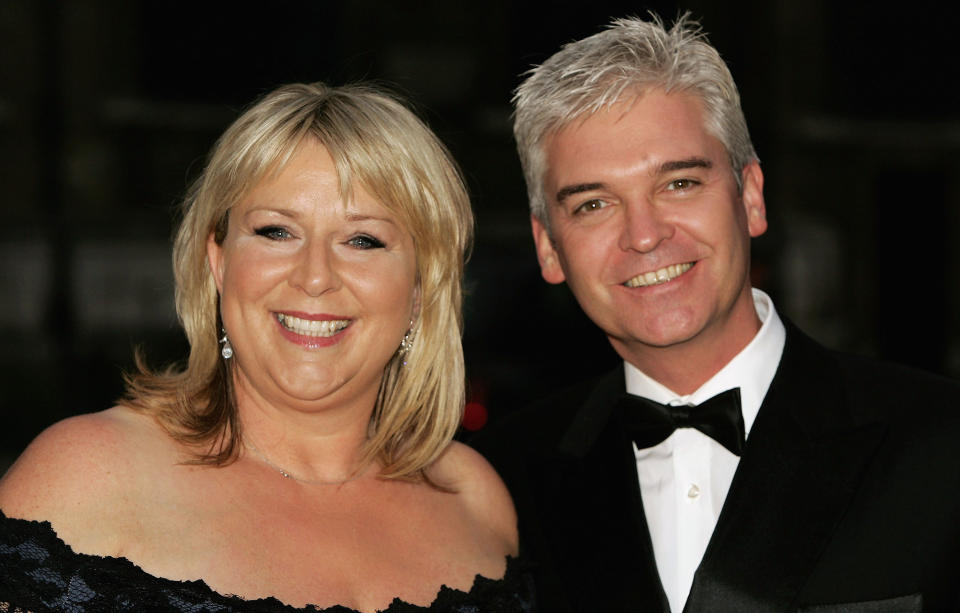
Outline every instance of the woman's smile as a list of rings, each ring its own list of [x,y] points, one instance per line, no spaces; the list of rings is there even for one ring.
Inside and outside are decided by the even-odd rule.
[[[310,319],[282,313],[274,313],[282,335],[290,341],[307,348],[318,348],[332,345],[340,341],[346,329],[350,326],[351,320],[347,318],[332,318]]]

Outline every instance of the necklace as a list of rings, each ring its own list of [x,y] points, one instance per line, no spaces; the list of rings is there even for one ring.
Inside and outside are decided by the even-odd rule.
[[[304,484],[309,485],[342,485],[359,479],[363,474],[356,474],[346,479],[340,480],[313,480],[300,478],[292,474],[288,471],[277,465],[267,458],[252,442],[245,438],[243,444],[251,450],[266,465],[280,473],[284,478]]]

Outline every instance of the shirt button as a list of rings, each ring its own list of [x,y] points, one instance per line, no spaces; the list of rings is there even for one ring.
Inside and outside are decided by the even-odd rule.
[[[687,492],[687,497],[690,499],[695,499],[699,497],[700,493],[700,488],[695,484],[691,484]]]

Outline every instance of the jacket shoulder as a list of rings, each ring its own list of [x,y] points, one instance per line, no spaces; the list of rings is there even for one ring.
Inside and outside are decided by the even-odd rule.
[[[496,463],[496,458],[503,453],[529,455],[541,455],[553,453],[578,413],[598,390],[618,385],[622,386],[622,367],[603,376],[591,378],[550,394],[525,407],[514,410],[489,425],[466,442]]]
[[[780,366],[790,371],[786,377],[794,390],[807,386],[822,387],[827,390],[821,400],[828,402],[838,401],[845,409],[854,423],[865,424],[879,421],[894,426],[891,435],[894,439],[933,436],[936,430],[960,437],[960,411],[956,411],[956,404],[960,398],[960,381],[902,364],[826,348],[804,334],[793,326],[788,325],[787,346]]]
[[[960,381],[905,365],[854,355],[834,352],[836,363],[844,381],[849,405],[859,412],[879,412],[892,419],[900,417],[929,421],[934,418],[941,423],[953,423],[960,429],[960,413],[956,409],[956,404],[960,399]]]
[[[846,405],[852,408],[856,416],[866,419],[877,417],[897,417],[898,413],[907,410],[913,417],[930,416],[940,413],[960,416],[952,406],[960,397],[960,381],[902,364],[826,348],[787,321],[787,344],[780,367],[790,369],[789,378],[797,385],[822,385],[825,379],[837,385],[827,387],[835,393],[841,394]]]

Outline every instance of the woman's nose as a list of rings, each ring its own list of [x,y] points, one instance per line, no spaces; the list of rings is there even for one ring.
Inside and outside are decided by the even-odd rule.
[[[290,280],[291,284],[301,289],[310,296],[317,296],[340,287],[340,279],[337,272],[335,258],[328,246],[318,241],[311,241],[306,243],[298,255],[299,260],[296,265]]]

